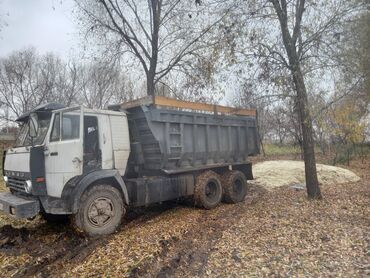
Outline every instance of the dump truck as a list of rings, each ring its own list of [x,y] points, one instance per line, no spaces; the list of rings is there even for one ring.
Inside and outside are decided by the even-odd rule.
[[[80,231],[92,236],[113,233],[121,224],[128,209],[145,206],[170,200],[189,199],[198,207],[209,209],[215,208],[220,202],[235,203],[243,201],[248,191],[247,180],[253,179],[251,163],[249,157],[259,153],[258,137],[255,110],[243,109],[177,100],[159,96],[155,96],[111,106],[104,110],[89,109],[82,106],[68,107],[53,103],[42,105],[16,119],[22,125],[15,145],[3,153],[3,179],[10,191],[0,193],[0,211],[15,218],[26,218],[31,219],[40,214],[48,221],[54,221],[68,216],[75,227]]]

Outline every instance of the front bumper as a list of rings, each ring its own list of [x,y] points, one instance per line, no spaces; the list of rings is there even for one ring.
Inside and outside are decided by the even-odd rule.
[[[0,211],[8,215],[12,216],[16,218],[30,218],[36,216],[40,211],[40,204],[39,200],[35,199],[21,197],[8,192],[0,192]]]

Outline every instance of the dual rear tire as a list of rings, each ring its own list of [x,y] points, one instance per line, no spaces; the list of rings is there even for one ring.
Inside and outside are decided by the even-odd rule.
[[[212,171],[205,171],[196,178],[196,182],[194,191],[194,195],[195,205],[199,207],[202,207],[206,209],[211,209],[215,207],[219,204],[222,199],[223,189],[222,191],[221,181],[218,174]]]
[[[211,209],[217,206],[222,200],[227,203],[236,203],[241,202],[244,200],[247,193],[247,180],[245,176],[242,172],[238,171],[228,171],[221,176],[221,177],[216,173],[212,171],[205,171],[199,175],[196,179],[194,194],[195,205],[207,209]]]
[[[236,203],[244,201],[245,198],[247,194],[247,180],[245,176],[242,172],[238,171],[229,171],[225,173],[224,173],[222,177],[222,184],[224,192],[223,199],[224,203]]]

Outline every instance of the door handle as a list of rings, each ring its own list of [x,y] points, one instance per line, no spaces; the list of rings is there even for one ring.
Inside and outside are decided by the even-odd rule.
[[[51,151],[50,156],[57,156],[58,154],[58,152],[52,152]]]

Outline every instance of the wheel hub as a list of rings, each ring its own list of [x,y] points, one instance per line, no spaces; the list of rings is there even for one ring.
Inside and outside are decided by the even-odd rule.
[[[114,215],[114,207],[112,202],[109,198],[101,197],[102,198],[95,199],[90,205],[88,209],[88,219],[91,224],[95,226],[100,227],[107,225],[110,222]]]
[[[214,182],[210,182],[206,185],[205,189],[205,193],[208,199],[211,200],[215,200],[217,197],[217,186]]]
[[[242,186],[242,181],[239,179],[237,179],[234,181],[233,188],[234,193],[239,194],[242,190],[243,184]]]

